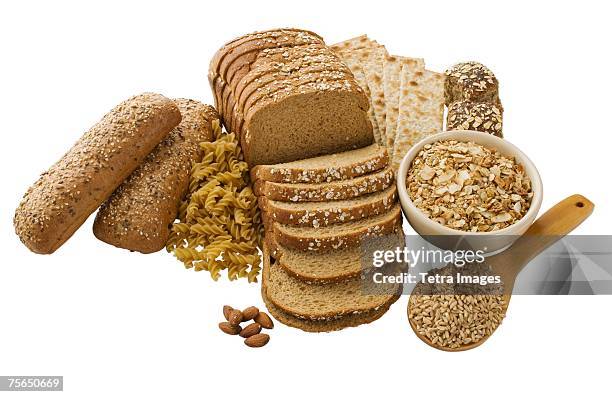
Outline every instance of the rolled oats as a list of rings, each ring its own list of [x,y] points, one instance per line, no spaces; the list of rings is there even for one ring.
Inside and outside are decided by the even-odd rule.
[[[503,229],[515,223],[523,217],[529,209],[533,195],[531,183],[524,170],[522,165],[517,163],[514,158],[505,157],[497,151],[472,142],[449,140],[426,145],[413,161],[407,175],[406,186],[411,199],[417,208],[434,221],[453,229],[472,232],[490,232]]]

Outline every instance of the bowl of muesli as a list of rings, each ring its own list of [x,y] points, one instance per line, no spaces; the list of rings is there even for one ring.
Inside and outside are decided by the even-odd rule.
[[[543,190],[540,176],[533,162],[518,148],[506,140],[483,132],[462,130],[444,132],[429,136],[413,146],[402,160],[397,176],[398,193],[404,214],[415,231],[440,248],[482,250],[488,253],[498,252],[508,247],[527,230],[536,218],[542,202]]]

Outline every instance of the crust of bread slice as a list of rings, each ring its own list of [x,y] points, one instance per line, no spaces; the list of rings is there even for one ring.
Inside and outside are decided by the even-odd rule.
[[[271,230],[277,243],[285,247],[300,250],[322,252],[357,246],[365,239],[372,236],[382,236],[396,232],[401,226],[401,213],[399,203],[390,210],[380,215],[346,223],[316,228],[289,226],[274,222],[265,221],[268,227],[265,231]]]
[[[226,51],[219,63],[217,75],[218,73],[226,82],[227,80],[229,67],[243,55],[252,51],[261,51],[269,48],[273,48],[300,45],[317,42],[324,44],[324,42],[318,35],[305,31],[296,30],[292,32],[284,31],[282,33],[253,40],[249,40],[233,48]]]
[[[343,314],[335,314],[325,318],[313,319],[285,310],[282,305],[278,305],[268,294],[268,288],[271,276],[270,272],[271,266],[277,266],[271,260],[268,249],[264,243],[263,252],[263,267],[262,286],[261,290],[262,298],[269,312],[272,316],[283,324],[309,332],[327,332],[339,330],[349,327],[353,327],[372,322],[378,319],[384,315],[393,303],[397,301],[401,291],[397,290],[394,294],[387,296],[383,303],[368,310],[347,312]],[[311,288],[308,284],[304,284],[305,289]]]
[[[377,144],[373,144],[363,148],[335,154],[321,156],[310,159],[300,160],[292,162],[273,165],[260,165],[253,168],[250,173],[252,180],[261,180],[280,183],[317,183],[330,182],[350,179],[375,172],[386,167],[389,162],[388,154],[385,148]]]
[[[215,73],[215,74],[219,72],[220,63],[228,53],[246,42],[260,40],[266,38],[270,38],[277,37],[283,34],[294,34],[297,32],[306,32],[318,37],[322,40],[316,33],[295,28],[279,28],[263,31],[259,31],[243,35],[232,40],[223,45],[214,55],[211,60],[209,67],[209,70]]]
[[[376,192],[381,191],[391,186],[394,181],[393,171],[388,167],[380,171],[346,180],[321,183],[298,183],[294,184],[270,182],[262,180],[257,180],[254,185],[254,190],[256,195],[265,197],[272,200],[292,202],[316,202],[338,200],[345,200]]]

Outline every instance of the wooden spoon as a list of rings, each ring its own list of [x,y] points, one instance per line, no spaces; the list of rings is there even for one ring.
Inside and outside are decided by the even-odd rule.
[[[500,276],[504,285],[505,303],[503,310],[504,314],[506,313],[516,278],[525,265],[551,245],[573,230],[591,215],[595,205],[582,195],[575,194],[563,200],[551,208],[536,220],[524,234],[508,249],[496,255],[487,258],[486,263],[491,266],[493,272]],[[464,351],[480,346],[488,339],[490,335],[486,336],[474,343],[463,345],[457,348],[442,347],[434,344],[424,335],[418,333],[409,315],[409,322],[414,332],[422,341],[435,348],[446,351]],[[408,306],[408,316],[410,313],[410,300]]]

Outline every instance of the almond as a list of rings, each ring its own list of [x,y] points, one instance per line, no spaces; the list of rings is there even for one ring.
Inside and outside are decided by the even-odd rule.
[[[269,335],[260,333],[246,338],[244,342],[247,346],[255,348],[261,347],[267,344],[270,338]]]
[[[219,328],[220,329],[225,333],[231,335],[235,335],[239,334],[242,330],[242,328],[238,325],[234,325],[228,322],[222,322],[218,324]]]
[[[233,309],[229,314],[228,322],[233,325],[237,325],[241,323],[242,321],[242,312],[239,310]]]
[[[242,317],[243,315],[242,321],[247,321],[252,320],[256,317],[259,312],[258,308],[254,306],[250,306],[242,311]]]
[[[223,314],[226,320],[229,321],[229,316],[231,312],[231,311],[235,310],[230,306],[228,305],[224,305],[223,308]]]
[[[271,329],[275,326],[274,325],[271,319],[267,314],[263,312],[259,312],[255,317],[254,319],[256,323],[260,324],[263,328]]]
[[[259,334],[262,328],[260,324],[256,323],[251,323],[242,330],[239,334],[240,336],[244,338],[248,338],[254,335]]]

